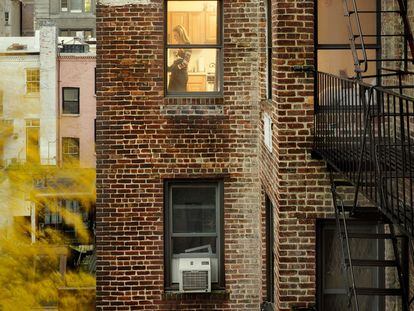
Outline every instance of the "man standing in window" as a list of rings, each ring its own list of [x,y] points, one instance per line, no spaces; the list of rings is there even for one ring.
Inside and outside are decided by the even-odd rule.
[[[191,56],[191,50],[187,49],[179,48],[176,54],[176,58],[173,64],[167,68],[169,72],[170,70],[171,75],[168,87],[168,92],[187,92],[188,74],[188,66]],[[178,24],[173,30],[174,39],[178,44],[187,45],[191,43],[184,27]]]

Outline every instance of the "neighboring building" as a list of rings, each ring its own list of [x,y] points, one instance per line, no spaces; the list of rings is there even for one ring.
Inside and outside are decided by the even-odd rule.
[[[64,209],[81,215],[90,236],[86,253],[93,253],[95,200],[95,150],[94,146],[95,132],[95,58],[94,45],[75,44],[73,38],[58,38],[55,26],[42,26],[35,37],[16,37],[0,38],[0,67],[2,74],[0,78],[1,122],[1,165],[3,170],[16,172],[1,181],[0,190],[4,198],[0,211],[1,224],[23,219],[33,225],[32,240],[35,241],[37,229],[42,230],[47,227],[57,228],[69,236],[70,243],[79,244],[78,233],[73,230],[73,226],[66,224],[59,209]],[[84,53],[66,53],[69,51],[87,51]],[[58,46],[58,42],[69,42],[73,43]],[[76,90],[76,96],[72,93],[65,90]]]
[[[58,0],[54,1],[44,0],[35,0],[35,23],[37,28],[40,22],[46,20],[55,24],[58,30],[58,35],[64,37],[68,37],[83,36],[84,40],[95,36],[96,29],[95,25],[96,21],[95,12],[95,0]]]
[[[34,13],[34,0],[26,0],[22,1],[16,0],[0,0],[0,37],[34,36],[34,19],[33,21]]]
[[[382,79],[384,61],[376,59],[387,49],[397,50],[397,62],[390,60],[398,75],[408,76],[413,67],[403,68],[404,44],[382,45],[380,35],[387,14],[395,14],[395,19],[406,16],[396,2],[392,12],[384,13],[375,0],[360,3],[360,10],[348,8],[354,26],[361,22],[365,33],[349,34],[342,6],[335,1],[287,0],[245,1],[101,0],[97,8],[97,284],[97,310],[261,310],[310,310],[316,304],[318,310],[347,310],[359,296],[360,310],[408,310],[408,256],[404,249],[408,238],[414,235],[413,99],[394,92],[411,87],[407,83],[396,86]],[[350,235],[345,236],[344,226],[336,227],[335,216],[345,216]],[[356,278],[347,286],[341,276],[341,265],[346,267],[346,274]],[[400,20],[393,29],[394,34],[410,33]],[[410,0],[407,20],[411,23],[414,2]],[[349,48],[349,38],[355,42],[356,60]],[[347,79],[361,69],[355,80]],[[315,74],[315,69],[330,72]],[[395,227],[384,220],[384,214]],[[396,238],[395,230],[404,236]]]
[[[72,44],[66,43],[62,49],[58,59],[59,63],[59,76],[60,81],[59,85],[60,101],[60,126],[59,135],[61,149],[60,160],[61,165],[65,166],[69,161],[82,168],[95,168],[96,159],[95,152],[95,125],[96,111],[95,78],[96,56],[94,45],[88,45]],[[85,52],[81,49],[76,53],[76,48],[85,48]]]
[[[2,130],[0,139],[1,143],[1,169],[9,169],[27,165],[36,168],[42,165],[56,165],[57,157],[57,66],[57,56],[56,33],[54,27],[42,27],[35,37],[3,37],[0,41],[1,54],[0,59],[0,71],[2,72],[0,80],[0,89]],[[33,205],[28,199],[33,184],[21,176],[18,178],[2,179],[1,190],[3,199],[0,210],[2,221],[10,223],[16,217],[23,217],[30,218],[34,221]]]
[[[0,3],[0,36],[3,37],[8,36],[8,37],[12,36],[13,37],[21,35],[21,27],[20,29],[21,21],[21,16],[20,5],[21,7],[20,1],[10,0],[2,0]]]

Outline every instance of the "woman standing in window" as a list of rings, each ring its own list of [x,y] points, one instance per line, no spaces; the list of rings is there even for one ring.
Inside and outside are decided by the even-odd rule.
[[[188,72],[188,66],[191,56],[191,50],[187,49],[179,48],[175,54],[175,59],[172,65],[168,67],[168,71],[172,73],[171,74],[168,86],[168,92],[187,92]],[[185,45],[190,44],[190,41],[186,32],[185,28],[181,25],[177,25],[173,30],[174,40],[178,43],[176,44]]]

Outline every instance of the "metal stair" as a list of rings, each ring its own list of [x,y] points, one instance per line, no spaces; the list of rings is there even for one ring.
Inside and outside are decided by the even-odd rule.
[[[358,78],[362,78],[362,74],[368,72],[369,63],[376,62],[381,70],[392,72],[382,75],[387,76],[407,74],[413,74],[408,71],[408,62],[414,63],[414,40],[412,30],[408,18],[406,5],[403,0],[398,0],[398,9],[384,10],[377,8],[377,10],[360,10],[358,7],[358,1],[365,1],[363,0],[343,0],[344,8],[344,16],[346,16],[349,35],[350,46],[354,60],[355,72]],[[367,55],[367,47],[366,38],[377,38],[376,43],[377,47],[381,45],[381,38],[385,37],[403,37],[407,43],[408,48],[403,58],[385,58],[377,57],[373,59],[369,59]],[[397,14],[401,17],[402,33],[382,34],[368,34],[364,33],[364,26],[361,22],[361,14],[374,14],[377,16],[381,16],[381,14]],[[404,62],[405,69],[401,70],[398,68],[387,68],[383,67],[383,62],[400,62]]]
[[[401,311],[409,311],[408,284],[407,275],[404,274],[402,255],[402,251],[399,247],[398,239],[404,236],[397,237],[395,233],[394,226],[376,207],[353,205],[352,198],[354,185],[347,181],[336,177],[334,171],[330,169],[331,188],[333,203],[335,210],[335,217],[338,237],[341,243],[342,269],[346,283],[346,288],[348,299],[348,310],[361,311],[359,297],[364,296],[389,297],[400,297],[401,301]],[[398,280],[399,288],[373,287],[363,287],[359,285],[355,276],[355,269],[363,267],[367,268],[390,269],[395,269],[394,271],[398,276]],[[392,246],[393,259],[385,258],[385,253],[383,258],[369,259],[353,258],[353,252],[351,246],[351,240],[365,240],[383,242],[388,241]],[[368,232],[351,232],[349,222],[356,219],[367,224],[367,226],[374,224],[380,227],[387,227],[389,232],[380,232],[376,233]]]

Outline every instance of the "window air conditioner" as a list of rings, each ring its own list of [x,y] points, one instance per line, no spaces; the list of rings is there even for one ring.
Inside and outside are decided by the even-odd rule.
[[[210,258],[179,258],[179,292],[187,292],[200,293],[211,292],[211,265]]]

